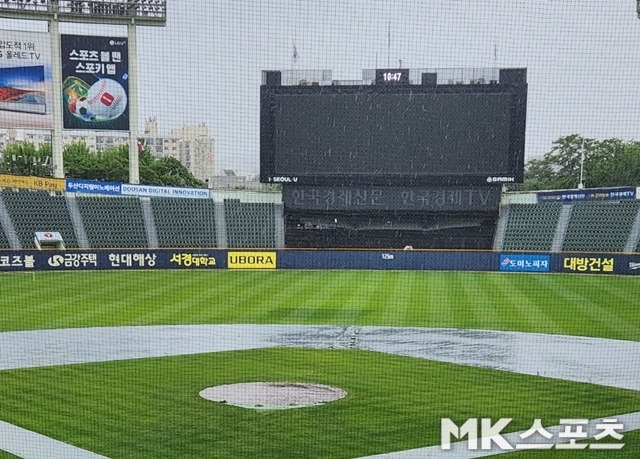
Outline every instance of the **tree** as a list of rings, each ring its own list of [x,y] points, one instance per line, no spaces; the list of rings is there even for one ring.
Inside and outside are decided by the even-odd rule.
[[[599,143],[597,147],[585,163],[585,173],[589,186],[594,187],[637,186],[640,182],[640,142],[624,142],[618,139],[610,139]]]
[[[63,152],[65,171],[66,176],[73,178],[82,178],[94,180],[99,179],[103,172],[98,170],[98,160],[97,155],[91,153],[86,144],[82,141],[76,141],[64,147]]]
[[[203,181],[196,179],[180,161],[172,157],[163,157],[165,158],[157,159],[153,158],[154,161],[150,169],[158,176],[157,181],[165,185],[171,186],[204,188],[206,185]],[[141,183],[143,179],[141,174]]]
[[[108,181],[124,183],[128,182],[129,178],[129,169],[128,146],[122,145],[117,147],[106,149],[97,153],[98,161],[99,166],[103,172],[104,180]]]
[[[129,179],[129,163],[128,146],[122,145],[114,148],[106,149],[95,154],[91,153],[83,142],[72,144],[64,150],[65,167],[68,177],[73,178],[127,183]],[[189,187],[206,187],[205,183],[195,178],[181,162],[171,157],[156,159],[148,150],[144,150],[139,153],[140,184]]]
[[[531,160],[526,164],[524,189],[528,190],[551,189],[568,189],[577,187],[580,180],[581,161],[584,154],[583,172],[585,187],[592,187],[637,186],[640,182],[640,142],[625,142],[619,139],[607,139],[602,141],[584,138],[576,134],[557,139],[553,144],[552,150],[541,158]]]
[[[586,152],[592,148],[594,141],[575,134],[556,140],[553,144],[552,150],[539,159],[534,159],[528,162],[525,168],[525,189],[558,189],[575,188],[580,180],[580,166],[582,153],[585,152],[585,158],[591,155]]]
[[[128,146],[124,145],[93,153],[83,141],[77,141],[67,145],[63,149],[64,164],[66,177],[70,178],[128,183],[129,178],[129,161]],[[194,177],[180,161],[171,157],[157,159],[148,150],[142,150],[139,155],[140,179],[141,184],[204,188],[207,184]],[[51,176],[51,144],[45,144],[37,150],[31,142],[18,142],[9,145],[4,149],[0,166],[0,172],[24,175]]]
[[[8,145],[3,152],[2,162],[0,168],[2,172],[23,175],[51,176],[51,148],[50,144],[46,144],[37,149],[31,142],[21,142]]]

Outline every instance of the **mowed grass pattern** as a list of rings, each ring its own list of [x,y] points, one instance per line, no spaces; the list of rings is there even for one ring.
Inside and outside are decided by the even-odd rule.
[[[503,372],[357,350],[318,350],[278,348],[16,370],[0,372],[0,411],[4,420],[113,458],[346,458],[440,444],[440,418],[449,417],[460,425],[469,417],[514,418],[506,431],[528,430],[535,418],[541,418],[544,426],[556,425],[561,418],[593,418],[629,411],[640,411],[640,392]],[[321,406],[289,410],[257,411],[206,401],[198,396],[199,391],[211,385],[264,380],[314,382],[339,386],[349,393],[344,399]],[[639,453],[638,444],[631,442],[621,457],[634,458]]]
[[[387,271],[132,271],[128,272],[106,272],[7,274],[1,276],[0,331],[77,327],[133,325],[251,323],[367,325],[441,327],[468,329],[506,330],[640,340],[640,277],[535,274]]]
[[[313,350],[280,348],[5,371],[0,372],[0,419],[112,457],[349,457],[438,444],[440,417],[451,417],[460,423],[470,417],[515,418],[508,431],[527,430],[534,418],[542,418],[545,425],[556,425],[561,418],[590,418],[640,411],[638,392],[354,350]],[[127,325],[268,323],[411,326],[520,331],[640,340],[640,277],[401,271],[224,271],[154,271],[11,274],[1,275],[0,331]],[[198,391],[210,385],[257,380],[309,381],[340,386],[350,393],[346,399],[320,407],[272,412],[256,412],[204,401],[197,396]],[[640,436],[635,432],[624,435],[628,446],[614,457],[640,458]],[[589,457],[609,457],[591,451]],[[557,457],[579,457],[571,452]],[[0,451],[0,459],[13,457]],[[517,457],[535,457],[530,452]]]

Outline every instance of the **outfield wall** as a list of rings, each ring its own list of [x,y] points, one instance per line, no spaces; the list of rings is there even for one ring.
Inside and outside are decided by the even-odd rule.
[[[413,270],[543,272],[587,274],[609,274],[640,275],[640,254],[568,253],[508,253],[473,251],[446,251],[362,250],[263,250],[171,249],[130,249],[124,250],[13,251],[0,251],[0,272],[69,271],[96,270],[167,269],[260,269],[264,270],[283,269],[330,269]]]

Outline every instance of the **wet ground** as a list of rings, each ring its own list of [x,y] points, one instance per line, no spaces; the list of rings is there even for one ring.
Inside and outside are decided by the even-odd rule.
[[[23,331],[0,333],[0,370],[56,365],[251,349],[281,346],[324,349],[333,348],[353,348],[513,372],[591,383],[640,391],[640,342],[581,337],[512,332],[446,329],[381,327],[278,325],[196,325],[192,326],[155,326]],[[430,457],[425,449],[419,449],[414,456],[407,452],[388,457]],[[0,450],[11,451],[7,441],[0,424]],[[13,450],[21,457],[41,457],[42,450],[36,450],[35,455]],[[14,428],[11,434],[14,441],[17,434]],[[81,449],[75,457],[83,457]]]
[[[640,342],[557,335],[512,332],[419,328],[285,325],[203,325],[199,326],[154,326],[25,331],[0,333],[0,370],[6,369],[200,353],[282,346],[313,348],[354,348],[533,375],[537,375],[636,390],[640,390]]]

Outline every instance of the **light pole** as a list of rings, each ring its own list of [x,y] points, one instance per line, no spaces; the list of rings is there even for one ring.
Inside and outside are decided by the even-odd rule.
[[[584,137],[582,140],[581,156],[580,161],[580,178],[579,180],[578,189],[583,189],[584,187],[584,170],[585,152]]]

